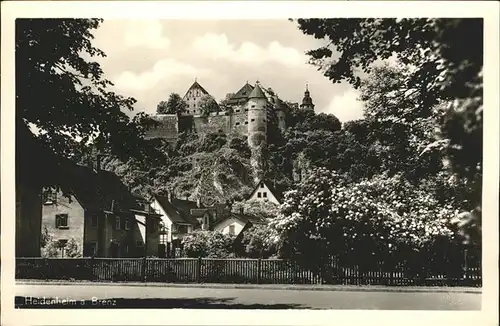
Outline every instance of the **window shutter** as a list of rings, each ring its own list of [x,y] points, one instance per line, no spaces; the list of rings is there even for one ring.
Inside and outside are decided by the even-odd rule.
[[[55,228],[58,228],[60,224],[60,217],[59,215],[55,215]]]

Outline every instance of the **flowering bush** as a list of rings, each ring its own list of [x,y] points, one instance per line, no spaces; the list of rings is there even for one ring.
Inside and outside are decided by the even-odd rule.
[[[230,256],[232,252],[232,245],[234,240],[234,236],[220,233],[222,232],[206,231],[196,231],[183,238],[182,242],[185,254],[189,257],[193,257],[226,258]]]
[[[294,190],[287,193],[278,217],[270,221],[270,225],[287,244],[289,254],[322,261],[332,254],[344,256],[359,262],[366,262],[367,258],[382,255],[387,255],[409,248],[417,251],[429,246],[438,237],[452,238],[455,236],[449,225],[449,220],[459,212],[450,205],[442,205],[429,193],[406,181],[398,175],[390,177],[382,175],[356,183],[350,183],[337,173],[319,167]]]
[[[270,228],[266,225],[256,225],[244,231],[241,242],[242,248],[246,257],[253,258],[269,258],[278,254],[278,243],[273,239],[276,239],[275,234],[275,230]]]

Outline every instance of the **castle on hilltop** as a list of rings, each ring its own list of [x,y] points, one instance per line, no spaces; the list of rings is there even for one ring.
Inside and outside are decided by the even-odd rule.
[[[226,100],[224,111],[212,112],[207,116],[202,115],[202,105],[204,97],[211,96],[196,80],[188,89],[183,99],[186,104],[186,110],[181,114],[157,114],[152,117],[158,122],[158,126],[149,130],[146,134],[147,139],[162,138],[171,143],[176,143],[180,131],[190,131],[198,134],[212,132],[237,133],[248,137],[249,147],[254,148],[267,143],[268,129],[272,123],[283,133],[286,129],[286,118],[290,108],[278,96],[271,88],[266,88],[257,80],[254,86],[247,82],[235,93]],[[315,110],[307,85],[301,106],[293,104],[295,108],[305,110]]]

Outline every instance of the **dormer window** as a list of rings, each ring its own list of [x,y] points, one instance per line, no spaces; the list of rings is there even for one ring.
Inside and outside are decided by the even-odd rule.
[[[261,183],[260,186],[260,188],[264,188],[264,183]]]

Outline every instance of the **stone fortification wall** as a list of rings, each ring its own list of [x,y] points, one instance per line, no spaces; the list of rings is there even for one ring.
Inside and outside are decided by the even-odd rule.
[[[179,129],[179,120],[177,114],[163,114],[159,115],[152,116],[153,118],[158,124],[157,126],[150,129],[146,132],[145,137],[147,139],[152,139],[159,138],[167,140],[169,142],[176,142],[178,137]]]

